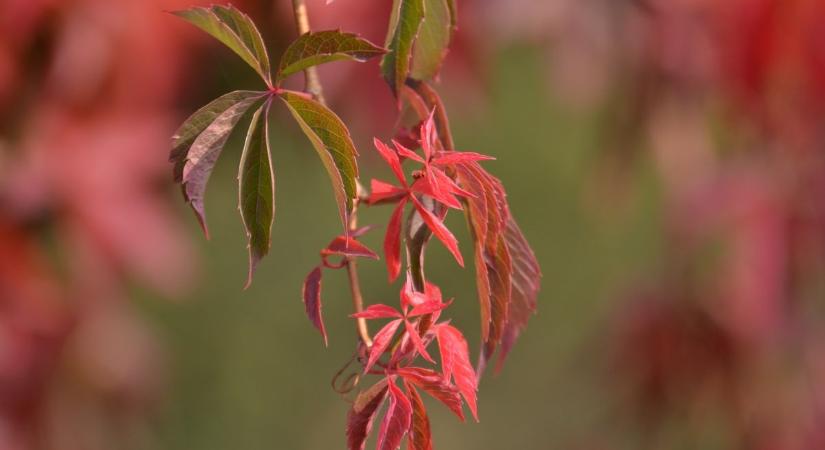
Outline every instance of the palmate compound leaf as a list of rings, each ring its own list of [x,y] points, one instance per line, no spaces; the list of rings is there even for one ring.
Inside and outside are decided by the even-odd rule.
[[[424,0],[425,15],[419,31],[418,38],[415,43],[410,76],[418,80],[429,80],[434,78],[438,75],[443,61],[447,53],[453,29],[451,6],[448,4],[448,0]]]
[[[391,19],[385,46],[389,51],[382,60],[381,67],[383,75],[394,94],[398,97],[400,90],[405,83],[410,71],[412,53],[414,44],[418,35],[425,14],[424,5],[424,0],[394,0]]]
[[[263,101],[265,93],[253,91],[235,91],[218,98],[191,115],[178,129],[173,137],[172,149],[169,160],[174,163],[174,180],[182,183],[183,196],[192,207],[205,233],[208,238],[208,229],[205,218],[204,199],[207,183],[216,162],[234,128],[248,112]]]
[[[248,239],[249,255],[249,270],[246,288],[251,284],[253,273],[260,259],[268,253],[271,242],[271,230],[274,218],[274,175],[271,162],[268,134],[268,102],[255,112],[248,131],[240,163],[238,179],[239,183],[239,207]]]
[[[322,104],[300,93],[285,91],[278,95],[285,103],[318,154],[331,180],[342,223],[346,228],[348,213],[352,209],[353,199],[357,196],[356,188],[356,180],[358,176],[358,169],[356,159],[357,153],[347,128],[338,116]]]
[[[350,60],[360,62],[364,62],[371,58],[385,54],[386,50],[352,33],[346,33],[336,30],[310,32],[303,35],[291,43],[282,56],[280,62],[278,73],[276,77],[279,80],[312,66],[339,60]]]
[[[250,18],[232,6],[222,6],[216,5],[211,7],[194,7],[189,9],[171,12],[176,16],[180,17],[214,37],[236,53],[260,75],[267,85],[271,86],[270,64],[264,43],[259,32]]]

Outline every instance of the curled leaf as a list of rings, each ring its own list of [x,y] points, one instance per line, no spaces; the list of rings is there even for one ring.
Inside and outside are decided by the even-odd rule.
[[[322,251],[322,255],[339,255],[351,257],[362,257],[374,259],[379,259],[378,255],[376,254],[362,243],[352,237],[344,236],[338,236],[330,242],[330,244]]]
[[[316,267],[308,274],[304,282],[302,292],[302,297],[307,317],[323,336],[325,345],[328,346],[328,339],[323,320],[322,314],[321,291],[322,271],[321,267]]]
[[[360,62],[364,62],[371,58],[385,54],[386,50],[352,33],[346,33],[336,30],[312,32],[304,34],[290,44],[281,58],[277,79],[281,79],[310,67],[329,62],[341,60],[350,60]]]
[[[389,29],[385,46],[389,51],[382,60],[381,65],[382,72],[393,93],[398,97],[401,89],[404,85],[410,70],[411,58],[414,42],[418,36],[420,27],[425,14],[424,7],[424,0],[395,0]]]
[[[184,197],[193,209],[205,233],[208,238],[208,228],[206,224],[204,202],[206,187],[212,171],[227,141],[235,127],[248,112],[262,101],[263,93],[248,91],[237,91],[221,97],[193,114],[180,128],[173,138],[173,148],[171,157],[175,159],[175,176],[182,182]]]

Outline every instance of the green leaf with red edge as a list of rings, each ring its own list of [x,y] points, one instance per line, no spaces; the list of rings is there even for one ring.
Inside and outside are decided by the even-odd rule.
[[[439,324],[435,328],[442,364],[444,380],[453,379],[457,388],[464,398],[474,417],[478,422],[476,394],[477,388],[477,377],[469,358],[469,349],[465,339],[459,330],[449,324]]]
[[[306,314],[310,321],[319,331],[323,337],[325,346],[328,346],[328,339],[323,320],[322,314],[321,291],[322,271],[321,267],[315,267],[306,277],[303,285],[302,294],[302,299],[305,306]]]
[[[387,380],[383,379],[365,391],[360,392],[348,413],[346,434],[348,450],[363,450],[379,408],[386,397],[387,391]]]
[[[254,114],[248,132],[240,162],[238,179],[239,183],[239,207],[248,239],[249,257],[249,270],[246,286],[251,284],[253,274],[258,263],[269,251],[271,243],[271,230],[274,219],[274,203],[275,189],[268,135],[268,103],[257,110]]]
[[[388,384],[389,401],[389,405],[382,422],[378,437],[378,450],[394,450],[398,449],[404,436],[410,428],[412,416],[412,406],[409,400],[404,394],[395,384],[395,380],[391,379]]]
[[[185,200],[191,205],[205,234],[209,236],[205,215],[204,203],[206,187],[212,171],[229,137],[239,122],[263,100],[265,93],[253,91],[236,91],[225,95],[211,102],[194,113],[180,126],[174,135],[169,160],[174,163],[173,173],[176,181],[181,183]]]
[[[465,420],[462,404],[461,395],[458,389],[450,383],[448,378],[442,376],[433,370],[415,367],[406,367],[398,369],[397,373],[406,381],[414,384],[442,403],[455,414],[461,421]]]
[[[342,222],[346,228],[348,213],[352,208],[353,200],[357,195],[356,186],[356,180],[358,176],[358,168],[356,160],[357,152],[353,143],[348,129],[336,114],[320,103],[301,93],[290,91],[284,91],[280,95],[299,125],[314,147],[331,179]]]
[[[267,85],[271,85],[271,79],[269,61],[265,46],[259,32],[250,18],[232,6],[227,7],[216,5],[211,7],[198,7],[172,12],[176,16],[180,17],[214,37],[236,53],[260,75]]]
[[[393,9],[385,47],[390,51],[382,58],[381,67],[384,77],[396,97],[400,98],[399,93],[409,74],[414,43],[418,36],[420,27],[425,15],[424,6],[424,0],[394,0]]]
[[[424,0],[424,9],[425,13],[415,45],[410,76],[418,80],[429,80],[435,78],[438,74],[444,59],[447,53],[453,29],[451,10],[447,0]]]
[[[339,30],[326,30],[328,31],[310,32],[304,34],[290,44],[281,57],[278,73],[275,79],[279,80],[310,67],[333,61],[348,60],[359,62],[364,62],[374,57],[384,55],[387,51],[352,33],[344,33]]]
[[[430,422],[422,399],[413,385],[405,380],[404,383],[413,410],[411,426],[408,437],[408,450],[433,450]]]

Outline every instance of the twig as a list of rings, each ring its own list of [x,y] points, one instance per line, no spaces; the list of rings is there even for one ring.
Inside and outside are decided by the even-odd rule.
[[[322,88],[318,74],[317,68],[313,66],[305,69],[306,91],[313,95],[320,103],[325,103]],[[307,8],[304,0],[292,0],[295,19],[298,30],[298,34],[302,35],[310,32],[310,27]]]

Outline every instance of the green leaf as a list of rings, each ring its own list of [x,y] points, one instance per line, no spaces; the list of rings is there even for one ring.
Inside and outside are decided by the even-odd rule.
[[[210,8],[196,7],[171,13],[180,17],[206,32],[234,51],[261,76],[267,85],[271,85],[271,80],[269,60],[261,35],[250,18],[232,6],[227,7],[221,6],[213,6]]]
[[[292,43],[281,57],[280,66],[277,77],[278,80],[312,66],[334,61],[347,59],[359,62],[364,62],[371,58],[385,54],[386,50],[354,34],[334,30],[305,33]]]
[[[301,93],[290,91],[285,91],[279,95],[284,101],[292,114],[316,150],[331,179],[334,192],[343,224],[347,227],[347,216],[352,207],[352,199],[356,197],[356,180],[358,176],[358,169],[356,159],[357,153],[347,128],[337,115],[323,105]]]
[[[391,89],[397,98],[401,88],[404,84],[409,73],[413,44],[417,38],[424,15],[424,0],[395,0],[389,29],[387,37],[386,46],[390,52],[384,56],[381,65],[382,72]]]
[[[192,207],[207,237],[209,236],[205,218],[204,201],[206,187],[213,168],[234,128],[254,104],[262,102],[265,92],[237,91],[219,98],[193,114],[180,128],[173,139],[173,148],[171,156],[174,160],[176,180],[182,182],[184,197]]]
[[[274,218],[274,175],[272,167],[268,133],[268,103],[255,111],[247,134],[239,167],[239,207],[248,239],[249,257],[249,270],[246,288],[251,284],[253,274],[258,263],[269,251],[271,243],[271,230]]]
[[[415,45],[412,65],[411,76],[418,80],[429,80],[434,78],[439,72],[443,61],[447,53],[452,32],[451,13],[447,0],[424,0],[425,8],[425,15]]]

